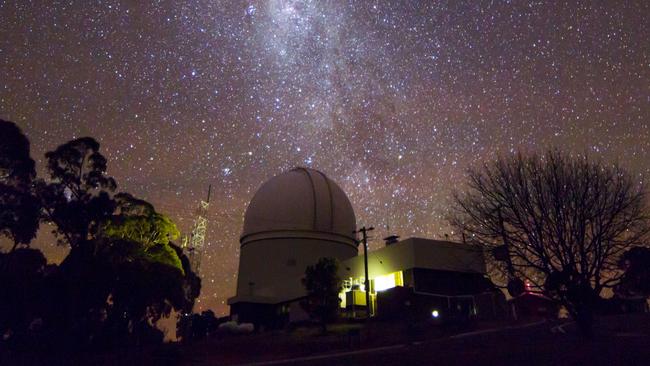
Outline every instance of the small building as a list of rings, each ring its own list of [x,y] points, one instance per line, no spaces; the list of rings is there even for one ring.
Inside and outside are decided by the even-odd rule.
[[[556,301],[540,293],[534,292],[527,289],[526,291],[519,295],[508,300],[511,310],[512,317],[516,320],[556,319],[558,317],[559,307]]]
[[[373,316],[384,318],[398,318],[407,316],[417,319],[422,319],[431,317],[452,320],[466,320],[482,318],[493,318],[505,315],[505,299],[502,292],[487,278],[484,258],[482,249],[473,245],[420,238],[409,238],[368,253],[368,276],[370,280],[370,308],[366,307],[364,255],[360,255],[342,262],[339,274],[344,280],[344,288],[341,294],[341,306],[349,317],[365,316],[368,309]]]

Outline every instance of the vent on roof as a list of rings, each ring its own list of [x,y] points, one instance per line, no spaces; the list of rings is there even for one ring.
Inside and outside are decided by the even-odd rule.
[[[388,246],[394,244],[398,242],[399,236],[395,235],[391,235],[387,237],[386,236],[383,240],[385,241],[386,246]]]

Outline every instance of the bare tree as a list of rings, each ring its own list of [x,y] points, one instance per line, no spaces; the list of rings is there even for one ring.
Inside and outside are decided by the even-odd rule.
[[[609,165],[584,157],[568,156],[555,150],[542,155],[525,156],[520,154],[500,158],[494,162],[469,170],[469,180],[466,191],[455,195],[456,210],[451,219],[452,224],[468,239],[484,246],[498,269],[513,283],[527,280],[534,287],[564,305],[585,333],[590,333],[594,308],[603,289],[617,285],[622,275],[618,261],[623,252],[633,246],[644,244],[650,229],[646,204],[647,192],[641,179],[632,176],[617,165]]]

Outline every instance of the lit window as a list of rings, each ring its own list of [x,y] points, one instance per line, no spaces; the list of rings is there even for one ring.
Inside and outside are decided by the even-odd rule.
[[[382,291],[398,286],[403,286],[403,276],[401,270],[384,276],[379,276],[374,279],[374,288],[376,292]]]

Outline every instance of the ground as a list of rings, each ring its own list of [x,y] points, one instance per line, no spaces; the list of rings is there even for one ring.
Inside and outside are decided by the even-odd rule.
[[[327,365],[501,365],[650,365],[650,313],[599,318],[593,339],[587,340],[580,336],[572,322],[551,322],[543,321],[505,324],[485,323],[471,327],[409,327],[404,324],[373,323],[363,328],[361,324],[333,327],[328,335],[320,335],[317,329],[298,329],[292,332],[281,332],[211,338],[189,345],[169,344],[163,347],[138,351],[129,350],[103,355],[78,355],[55,360],[52,364],[73,364],[116,365],[128,364],[147,365]],[[0,364],[12,364],[6,361],[22,364],[33,364],[34,358],[0,359]],[[49,363],[40,358],[36,364]]]

